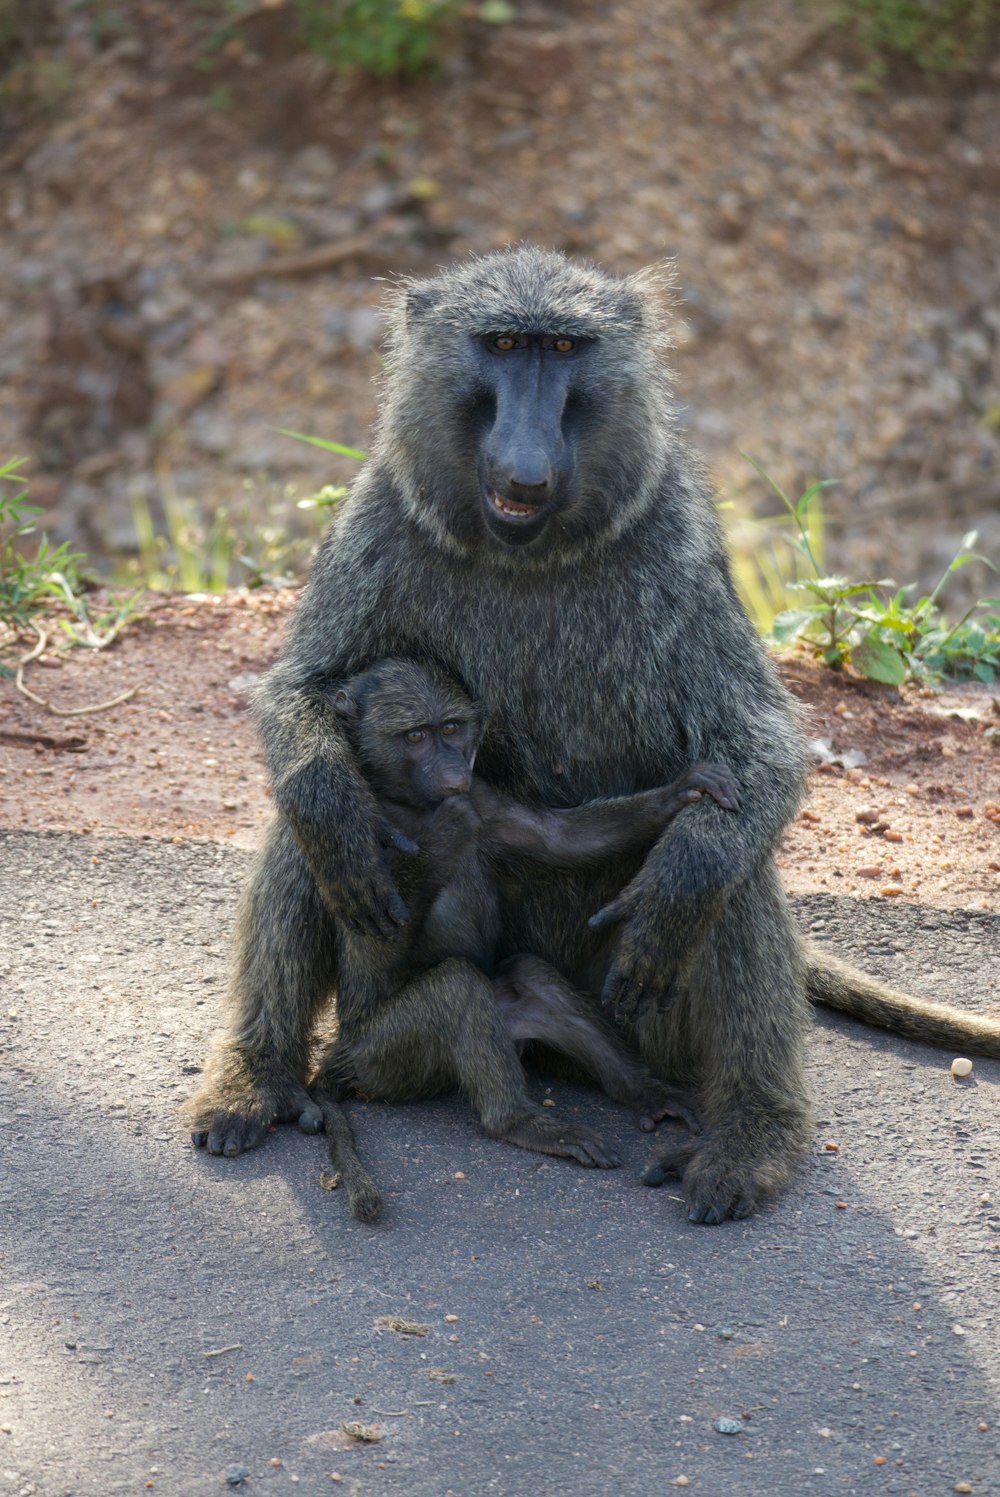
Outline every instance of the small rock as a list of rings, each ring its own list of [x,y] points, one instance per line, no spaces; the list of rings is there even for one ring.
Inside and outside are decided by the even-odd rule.
[[[956,1057],[952,1062],[950,1068],[951,1074],[957,1078],[963,1078],[969,1076],[973,1069],[973,1062],[969,1059],[965,1057]]]
[[[714,1421],[714,1428],[717,1432],[728,1435],[734,1435],[744,1432],[745,1426],[741,1420],[723,1416],[721,1416]]]
[[[250,1475],[249,1469],[243,1466],[238,1465],[234,1465],[227,1468],[225,1474],[225,1480],[228,1485],[235,1487],[241,1485]]]

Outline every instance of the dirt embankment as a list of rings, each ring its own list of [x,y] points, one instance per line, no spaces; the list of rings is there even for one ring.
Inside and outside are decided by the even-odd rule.
[[[0,826],[174,839],[212,839],[248,848],[258,845],[271,812],[265,768],[247,709],[247,692],[275,657],[295,595],[267,589],[212,599],[159,598],[104,652],[47,653],[27,667],[24,680],[35,695],[61,709],[99,704],[135,687],[130,699],[97,714],[57,717],[5,684],[0,704]],[[814,891],[925,902],[942,908],[1000,908],[1000,765],[995,742],[1000,715],[995,694],[983,686],[953,688],[940,696],[910,688],[900,692],[819,669],[798,657],[783,659],[784,678],[806,708],[817,755],[802,813],[783,839],[781,866],[790,893]]]
[[[628,270],[675,254],[683,303],[676,356],[684,418],[726,492],[772,511],[775,505],[738,454],[751,451],[790,489],[818,474],[842,481],[825,495],[832,566],[861,574],[931,581],[973,526],[986,553],[1000,558],[1000,282],[996,206],[1000,152],[1000,63],[963,78],[894,77],[877,93],[862,89],[863,63],[797,2],[528,0],[505,27],[466,21],[438,76],[411,85],[339,77],[295,45],[290,5],[262,5],[222,37],[212,35],[212,11],[155,0],[120,0],[103,11],[53,2],[39,12],[34,56],[0,56],[10,69],[0,105],[0,454],[26,453],[50,529],[96,555],[134,550],[133,502],[145,504],[158,524],[179,498],[211,513],[220,503],[262,563],[282,568],[254,522],[295,519],[289,497],[353,470],[276,433],[283,426],[365,446],[379,361],[378,277],[416,271],[523,237]],[[988,575],[967,572],[957,585],[987,592]]]

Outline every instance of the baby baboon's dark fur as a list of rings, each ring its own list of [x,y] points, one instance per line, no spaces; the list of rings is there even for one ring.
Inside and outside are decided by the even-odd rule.
[[[573,988],[539,958],[516,956],[495,974],[501,931],[499,879],[526,859],[558,869],[583,867],[622,852],[647,850],[678,813],[708,793],[721,805],[737,810],[739,790],[724,767],[696,766],[672,786],[567,810],[526,808],[471,774],[482,728],[480,711],[456,683],[411,661],[388,660],[351,679],[335,692],[334,701],[357,760],[400,847],[390,866],[411,917],[394,941],[341,929],[337,937],[337,1038],[321,1059],[311,1091],[329,1118],[328,1103],[354,1091],[392,1100],[412,1096],[419,1076],[422,1094],[462,1083],[488,1100],[489,1130],[528,1146],[606,1164],[613,1161],[600,1141],[569,1137],[555,1118],[529,1106],[512,1052],[515,1043],[539,1041],[574,1060],[615,1099],[634,1106],[647,1129],[669,1114],[693,1123],[689,1098],[660,1083]],[[460,959],[494,980],[494,994],[507,1034],[491,1023],[463,1043],[462,1069],[441,1045],[434,1048],[443,1066],[429,1074],[427,1034],[435,1018],[435,969]],[[331,1158],[350,1186],[354,1161],[343,1126],[330,1138]],[[469,1017],[482,1026],[478,1002]],[[480,1073],[470,1081],[469,1064]]]
[[[189,1116],[211,1150],[236,1152],[259,1142],[271,1118],[298,1109],[312,1122],[302,1086],[314,1017],[334,989],[335,923],[391,934],[405,916],[388,872],[383,824],[331,704],[328,687],[388,655],[434,661],[491,710],[476,767],[490,785],[524,803],[570,806],[665,784],[696,760],[730,764],[743,790],[741,815],[734,818],[710,801],[674,821],[648,856],[625,855],[595,869],[526,874],[503,909],[504,950],[535,953],[612,1011],[655,1073],[698,1087],[704,1131],[677,1165],[694,1222],[743,1215],[786,1183],[811,1130],[801,1055],[810,995],[931,1040],[1000,1055],[1000,1025],[976,1036],[960,1013],[933,1020],[917,1001],[895,998],[801,944],[778,883],[772,853],[800,798],[806,756],[793,708],[733,591],[710,489],[678,433],[663,352],[666,335],[655,278],[613,276],[530,247],[474,259],[399,293],[390,331],[386,393],[371,456],[324,542],[281,657],[256,699],[279,812],[243,904],[228,1034]],[[619,933],[583,927],[580,914],[610,900],[624,917]]]

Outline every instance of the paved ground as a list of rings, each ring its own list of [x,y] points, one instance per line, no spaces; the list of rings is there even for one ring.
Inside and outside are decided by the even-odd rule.
[[[591,1173],[484,1140],[458,1100],[408,1108],[356,1107],[359,1143],[387,1195],[386,1219],[369,1228],[348,1219],[343,1199],[318,1187],[323,1143],[282,1128],[257,1152],[232,1162],[194,1154],[175,1117],[217,1019],[227,936],[246,855],[209,845],[0,833],[0,908],[3,912],[0,1131],[0,1493],[108,1497],[145,1491],[204,1497],[241,1478],[243,1491],[529,1497],[652,1497],[676,1486],[713,1497],[1000,1492],[1000,1065],[978,1062],[968,1083],[952,1080],[947,1056],[826,1017],[817,1022],[810,1063],[819,1120],[815,1146],[789,1193],[753,1220],[716,1229],[689,1227],[672,1191],[645,1192],[636,1179],[649,1142],[599,1096],[558,1085],[552,1093],[567,1115],[599,1116],[627,1160],[621,1172]],[[984,1009],[1000,987],[1000,919],[814,897],[798,903],[802,923],[873,970]],[[360,1446],[337,1433],[346,1419],[381,1426],[381,1441]],[[377,1328],[383,1315],[428,1325],[423,1337]],[[720,1415],[743,1426],[733,1436],[715,1430]]]

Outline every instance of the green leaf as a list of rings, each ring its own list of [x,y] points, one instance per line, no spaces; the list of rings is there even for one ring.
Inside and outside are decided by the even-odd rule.
[[[818,621],[818,613],[812,609],[793,609],[781,612],[772,620],[771,631],[772,637],[779,643],[786,642],[799,636],[808,625]]]
[[[991,685],[996,678],[996,668],[989,664],[984,662],[979,662],[973,668],[973,674],[979,679]]]
[[[796,517],[800,518],[816,495],[823,489],[829,486],[834,486],[840,481],[836,479],[828,478],[813,482],[804,492],[795,506]]]
[[[277,432],[333,453],[353,458],[359,461],[364,461],[367,457],[367,452],[314,436],[300,433],[287,429],[275,428]]]
[[[906,663],[899,651],[886,642],[869,635],[852,651],[852,664],[868,678],[892,685],[901,685],[906,679]]]

